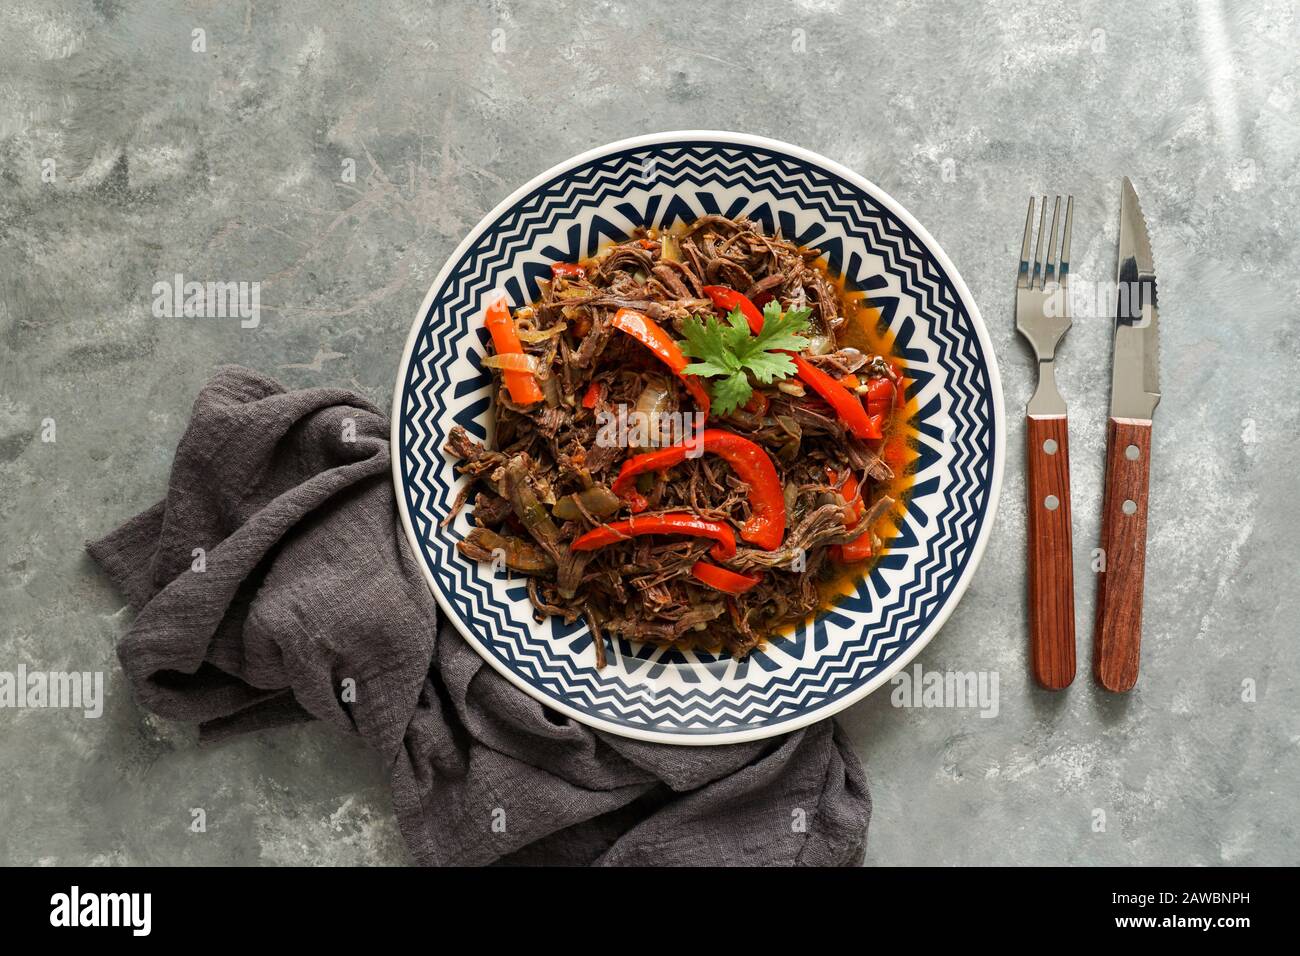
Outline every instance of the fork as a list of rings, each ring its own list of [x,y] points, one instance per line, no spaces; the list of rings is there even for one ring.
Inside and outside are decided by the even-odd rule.
[[[1029,255],[1036,200],[1030,197],[1016,284],[1016,327],[1035,352],[1038,368],[1037,387],[1027,405],[1028,562],[1031,658],[1034,677],[1046,689],[1063,689],[1073,681],[1076,666],[1067,408],[1055,382],[1054,361],[1056,348],[1069,328],[1068,284],[1073,198],[1067,197],[1059,261],[1055,262],[1057,229],[1062,197],[1056,196],[1050,229],[1046,231],[1047,196],[1042,197],[1037,240],[1032,261]],[[1042,257],[1045,231],[1048,238],[1046,258]]]

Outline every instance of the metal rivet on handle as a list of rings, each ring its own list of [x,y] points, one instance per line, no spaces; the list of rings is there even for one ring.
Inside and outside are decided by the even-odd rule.
[[[1140,455],[1140,449],[1135,444],[1129,444],[1125,450],[1125,455],[1128,460],[1137,460]]]
[[[1122,510],[1125,515],[1133,515],[1137,510],[1137,505],[1132,499],[1126,499],[1122,505]]]
[[[1044,452],[1049,455],[1054,455],[1057,451],[1059,446],[1056,440],[1052,438],[1048,438],[1043,443],[1042,447]]]
[[[1053,511],[1058,508],[1060,503],[1058,498],[1054,495],[1048,495],[1044,501],[1044,505],[1049,511]]]

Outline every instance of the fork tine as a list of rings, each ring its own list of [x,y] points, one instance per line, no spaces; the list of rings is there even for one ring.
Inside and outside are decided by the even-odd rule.
[[[1048,233],[1048,246],[1044,272],[1044,288],[1049,283],[1055,282],[1056,274],[1056,264],[1055,260],[1057,227],[1061,204],[1061,198],[1058,194],[1055,199],[1050,229]]]
[[[1029,262],[1029,256],[1032,231],[1032,222],[1035,204],[1034,197],[1030,196],[1022,247],[1017,279],[1017,286],[1021,288],[1028,288]]]
[[[1059,267],[1058,269],[1059,281],[1063,284],[1067,282],[1069,271],[1070,248],[1072,225],[1072,216],[1073,198],[1071,194],[1067,200]]]
[[[1035,247],[1032,273],[1030,283],[1030,288],[1039,287],[1042,264],[1043,236],[1046,224],[1047,197],[1043,196],[1041,205],[1038,235]]]

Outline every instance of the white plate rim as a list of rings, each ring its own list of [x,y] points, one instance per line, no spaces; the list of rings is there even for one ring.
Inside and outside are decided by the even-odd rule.
[[[428,586],[441,610],[473,648],[491,667],[531,698],[586,725],[621,737],[680,746],[710,746],[747,742],[789,733],[830,717],[863,700],[908,665],[939,632],[960,603],[981,562],[995,523],[1004,473],[1006,432],[1004,400],[998,365],[991,337],[969,289],[945,251],[922,224],[887,192],[854,171],[822,155],[790,143],[758,135],[716,130],[674,130],[630,137],[590,149],[553,166],[521,185],[481,218],[449,256],[430,287],[411,326],[398,368],[390,412],[390,456],[393,485],[404,533]],[[399,449],[403,388],[421,329],[435,296],[458,262],[488,226],[523,198],[557,176],[607,154],[689,139],[711,140],[782,152],[824,169],[864,190],[903,222],[943,268],[970,317],[987,362],[995,428],[992,469],[986,516],[969,559],[950,595],[931,622],[900,656],[864,685],[825,706],[774,725],[715,734],[683,735],[629,726],[601,719],[555,699],[541,697],[536,690],[485,649],[442,593],[421,554],[419,540],[410,517],[403,488]]]

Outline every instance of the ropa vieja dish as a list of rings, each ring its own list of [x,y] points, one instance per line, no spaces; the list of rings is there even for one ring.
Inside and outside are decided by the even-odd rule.
[[[840,583],[858,577],[881,552],[883,532],[905,492],[908,452],[905,370],[877,328],[877,316],[864,296],[833,280],[815,250],[767,234],[755,222],[708,215],[681,229],[647,231],[578,263],[556,263],[540,301],[513,310],[499,297],[484,310],[493,352],[483,360],[496,377],[492,449],[455,427],[446,447],[469,480],[452,514],[472,498],[474,527],[457,547],[469,559],[497,562],[524,575],[537,614],[587,620],[603,667],[605,634],[658,644],[700,646],[741,656],[832,601]]]

